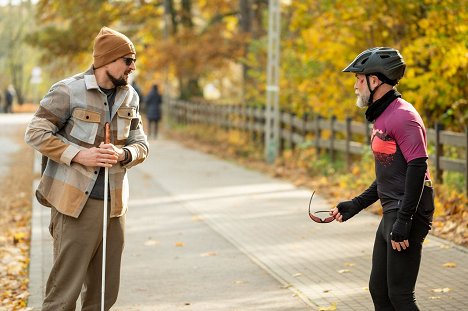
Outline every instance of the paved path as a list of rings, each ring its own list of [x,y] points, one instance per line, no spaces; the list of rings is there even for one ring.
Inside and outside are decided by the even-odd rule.
[[[127,216],[126,247],[123,260],[121,292],[114,311],[224,310],[315,310],[336,305],[336,310],[373,310],[367,286],[369,274],[373,239],[379,218],[365,212],[346,223],[315,224],[307,217],[307,205],[311,192],[202,153],[187,149],[171,141],[160,140],[151,143],[151,154],[143,164],[130,170],[131,200]],[[421,271],[416,292],[421,310],[468,310],[468,278],[468,250],[429,236],[425,245]],[[47,230],[49,209],[34,204],[31,259],[30,306],[37,311],[42,298],[43,286],[50,268],[51,246]],[[318,195],[313,202],[315,209],[330,208]],[[443,268],[446,262],[455,262],[456,268]]]

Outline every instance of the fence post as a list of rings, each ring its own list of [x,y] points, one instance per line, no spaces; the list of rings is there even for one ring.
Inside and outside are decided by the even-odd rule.
[[[282,154],[285,149],[285,141],[283,138],[284,127],[285,125],[283,121],[282,114],[283,116],[284,111],[280,109],[278,116],[279,120],[278,121],[279,124],[278,129],[278,152],[277,156],[278,158]]]
[[[259,135],[260,143],[263,143],[263,148],[267,148],[267,146],[265,146],[265,139],[266,131],[264,130],[266,125],[266,107],[264,106],[263,105],[260,109],[261,113],[260,114],[260,123],[261,125],[259,131]],[[263,132],[262,130],[263,128]]]
[[[258,107],[254,107],[252,111],[252,127],[253,131],[252,136],[252,140],[256,143],[259,138],[259,133],[257,133],[257,124],[258,120],[257,116],[260,110],[260,108]]]
[[[443,127],[439,122],[435,123],[435,158],[436,182],[439,183],[443,183],[442,172],[443,174],[440,164],[440,158],[442,157],[443,153],[443,145],[441,144],[440,137],[440,132],[442,131]]]
[[[239,105],[241,130],[242,131],[244,135],[248,132],[247,123],[247,110],[245,105]]]
[[[303,140],[305,143],[307,136],[308,132],[307,130],[307,126],[309,115],[307,112],[303,114],[302,119],[303,121],[301,131],[300,130],[302,137],[303,135]]]
[[[336,134],[334,127],[334,125],[336,121],[336,116],[332,116],[330,120],[330,129],[331,133],[330,138],[330,147],[329,151],[331,160],[333,162],[335,162],[336,158],[335,145],[334,147],[335,142],[335,138]]]
[[[246,109],[247,109],[246,113],[247,127],[249,138],[252,142],[253,140],[253,109],[251,106],[247,106]]]
[[[293,136],[296,131],[296,129],[294,125],[293,124],[295,117],[296,119],[296,114],[290,113],[287,115],[289,116],[290,128],[288,139],[290,144],[289,148],[292,150],[294,150],[296,146],[295,142],[294,144]]]
[[[320,122],[322,118],[321,115],[317,115],[315,119],[316,126],[315,127],[315,143],[317,154],[320,154],[320,141],[321,135]]]
[[[350,146],[352,139],[351,126],[352,118],[348,116],[347,118],[346,116],[346,163],[348,171],[350,170],[351,166],[351,157]]]
[[[217,105],[215,111],[218,124],[218,126],[222,129],[220,130],[225,130],[224,117],[224,111],[225,109],[223,105]]]
[[[365,122],[366,128],[365,126],[366,132],[366,139],[369,146],[371,143],[371,136],[370,121],[369,123],[366,119]]]

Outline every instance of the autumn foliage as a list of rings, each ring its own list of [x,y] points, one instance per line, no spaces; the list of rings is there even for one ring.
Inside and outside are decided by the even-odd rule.
[[[400,50],[408,66],[405,76],[397,87],[405,99],[414,104],[422,116],[427,128],[433,127],[435,122],[441,122],[447,129],[460,132],[465,131],[468,115],[468,8],[465,1],[449,0],[390,1],[384,0],[345,0],[341,1],[304,0],[300,1],[281,1],[280,96],[281,109],[301,116],[307,113],[309,117],[319,114],[327,118],[334,115],[339,121],[350,115],[356,121],[363,121],[363,112],[354,106],[353,75],[340,72],[362,50],[376,46],[390,46]],[[79,68],[84,69],[91,64],[92,40],[101,26],[106,25],[125,32],[137,47],[137,66],[136,81],[145,92],[155,82],[161,85],[164,94],[185,99],[201,98],[205,86],[214,85],[220,93],[217,103],[241,103],[245,105],[264,106],[266,98],[265,91],[267,51],[268,1],[260,0],[200,0],[78,1],[40,0],[37,5],[37,29],[32,30],[27,41],[44,51],[44,62],[48,64],[53,81],[62,78],[65,72],[74,73]],[[330,185],[330,179],[340,168],[335,166],[309,148],[300,148],[294,152],[285,152],[279,172],[293,171],[292,162],[312,176],[322,176],[323,181]],[[453,209],[454,204],[466,202],[466,194],[458,186],[440,190],[436,203],[438,207],[437,217],[449,216],[466,218],[466,208]],[[341,178],[333,178],[337,189],[349,188],[349,180],[363,181],[362,188],[367,185],[372,169],[360,167],[358,162],[349,172],[340,172]],[[236,148],[250,145],[247,137],[230,133],[227,140],[239,158],[258,153],[256,149]],[[448,151],[462,158],[466,152],[460,148]],[[447,229],[445,223],[436,219],[436,228]],[[464,184],[463,177],[457,176],[455,184]],[[315,162],[321,164],[314,168],[310,164]],[[215,134],[207,137],[215,142]]]

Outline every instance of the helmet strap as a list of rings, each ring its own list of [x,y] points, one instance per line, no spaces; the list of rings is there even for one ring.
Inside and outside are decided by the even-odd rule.
[[[366,81],[370,94],[368,102],[368,106],[372,104],[373,102],[373,96],[375,92],[380,86],[384,84],[384,82],[382,82],[378,85],[372,90],[370,85],[369,76],[371,75],[366,75]]]

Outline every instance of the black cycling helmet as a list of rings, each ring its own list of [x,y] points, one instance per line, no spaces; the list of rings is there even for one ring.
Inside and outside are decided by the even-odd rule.
[[[393,48],[383,47],[374,47],[366,50],[359,54],[342,72],[352,72],[367,75],[375,75],[383,82],[392,85],[396,85],[403,76],[405,72],[406,65],[399,51]]]

